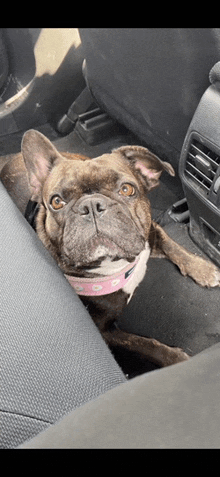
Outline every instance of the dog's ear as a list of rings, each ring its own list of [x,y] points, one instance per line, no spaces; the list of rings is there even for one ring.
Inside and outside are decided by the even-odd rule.
[[[23,137],[21,146],[21,150],[27,171],[29,184],[32,194],[32,200],[40,201],[41,197],[41,193],[43,185],[53,166],[55,160],[61,156],[57,150],[52,144],[44,135],[39,132],[35,130],[28,130]]]
[[[175,172],[172,166],[168,163],[161,160],[155,155],[147,149],[143,147],[137,146],[123,146],[113,151],[114,152],[119,152],[122,156],[128,160],[130,165],[134,171],[139,173],[139,174],[145,182],[147,186],[148,190],[157,187],[159,184],[159,179],[163,171],[167,171],[171,176],[175,176]]]

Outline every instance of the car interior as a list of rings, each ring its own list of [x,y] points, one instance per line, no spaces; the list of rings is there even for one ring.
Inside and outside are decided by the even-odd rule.
[[[220,288],[202,288],[188,277],[183,277],[176,266],[166,259],[150,257],[146,275],[120,318],[118,326],[125,331],[156,339],[168,345],[181,347],[190,357],[189,361],[161,368],[119,348],[109,350],[88,312],[35,232],[11,198],[2,181],[0,185],[1,203],[1,248],[2,346],[1,385],[1,449],[58,448],[218,448],[220,444],[219,376],[220,354]],[[220,29],[209,28],[1,28],[0,33],[0,163],[1,170],[12,155],[20,152],[23,133],[29,129],[36,129],[49,138],[59,151],[78,153],[93,158],[124,145],[141,145],[174,167],[175,177],[162,173],[159,187],[149,192],[153,219],[160,224],[171,238],[191,252],[207,258],[220,267]]]

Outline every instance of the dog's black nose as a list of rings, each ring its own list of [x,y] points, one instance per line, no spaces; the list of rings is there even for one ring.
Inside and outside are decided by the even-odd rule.
[[[93,219],[95,217],[100,217],[106,210],[108,206],[107,203],[107,198],[101,196],[95,195],[94,196],[90,196],[79,200],[77,204],[77,212],[86,219],[89,220]]]

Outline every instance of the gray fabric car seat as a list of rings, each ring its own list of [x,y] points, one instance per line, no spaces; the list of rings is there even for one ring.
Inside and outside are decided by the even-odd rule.
[[[124,375],[114,359],[85,308],[64,277],[57,265],[12,201],[0,182],[1,215],[0,219],[1,295],[1,389],[0,397],[1,448],[13,448],[34,436],[69,412],[126,380]]]
[[[209,448],[216,449],[220,447],[220,408],[219,404],[220,386],[219,374],[220,358],[220,343],[195,356],[189,361],[172,366],[139,376],[101,395],[95,400],[89,402],[72,412],[57,423],[34,438],[19,447],[23,449],[55,449],[59,448],[78,449],[123,449],[127,448],[150,449],[158,448],[163,449]]]

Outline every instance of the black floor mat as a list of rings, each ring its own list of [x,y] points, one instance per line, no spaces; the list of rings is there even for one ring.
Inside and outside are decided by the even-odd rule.
[[[84,155],[92,158],[96,157],[105,153],[109,153],[115,148],[128,144],[134,144],[135,138],[133,134],[128,132],[118,133],[102,141],[102,139],[100,136],[100,143],[93,145],[87,144],[80,136],[77,131],[74,131],[67,136],[58,138],[53,142],[58,149],[58,150],[76,153],[80,153]]]
[[[190,355],[194,355],[214,344],[220,341],[220,293],[219,288],[209,289],[201,287],[188,277],[183,277],[176,266],[167,259],[162,259],[150,258],[147,272],[143,281],[139,286],[131,302],[124,311],[119,324],[122,329],[141,335],[155,338],[171,346],[178,346],[182,348]],[[200,249],[193,243],[188,234],[188,229],[187,225],[173,223],[164,227],[168,234],[178,243],[194,253],[202,255]]]
[[[23,135],[25,131],[22,131],[8,135],[0,137],[0,156],[3,156],[20,152],[21,148],[21,143]],[[34,128],[41,132],[53,142],[53,141],[59,137],[55,130],[48,123],[43,125],[36,128]]]

